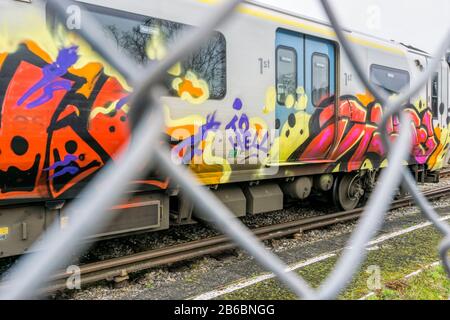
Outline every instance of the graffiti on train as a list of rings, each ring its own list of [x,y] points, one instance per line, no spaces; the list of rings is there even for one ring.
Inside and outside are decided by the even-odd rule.
[[[65,43],[55,44],[47,32],[40,41],[25,37],[13,46],[0,41],[0,200],[69,197],[88,181],[110,160],[114,160],[120,151],[127,147],[130,137],[129,111],[128,100],[132,90],[120,74],[104,63],[86,46],[67,36]],[[335,104],[335,97],[324,97],[314,111],[307,110],[309,96],[302,87],[297,88],[295,95],[288,96],[283,106],[277,105],[276,90],[274,86],[261,93],[260,105],[249,104],[244,97],[229,96],[220,101],[210,99],[213,89],[208,86],[208,82],[195,72],[177,63],[168,72],[168,85],[173,94],[171,99],[162,99],[165,117],[165,140],[170,142],[173,160],[189,166],[204,184],[226,183],[243,168],[252,168],[251,180],[258,176],[255,170],[287,163],[299,164],[320,163],[324,172],[335,172],[377,168],[386,166],[385,152],[377,125],[383,115],[383,107],[367,94],[341,96]],[[422,98],[413,104],[407,105],[405,109],[412,119],[414,140],[410,163],[427,164],[430,169],[440,169],[449,147],[449,129],[445,126],[434,126],[432,115]],[[153,37],[145,50],[150,60],[161,60],[168,51],[160,37]],[[168,187],[170,179],[153,177],[136,183],[163,189]],[[399,120],[393,116],[388,125],[389,136],[394,140],[399,131]],[[178,100],[176,104],[170,105],[174,98]]]
[[[280,139],[284,140],[281,145],[289,143],[290,132],[302,131],[315,133],[307,136],[297,146],[293,146],[289,151],[288,161],[305,161],[319,158],[326,153],[328,159],[335,161],[329,170],[340,171],[350,171],[362,169],[371,169],[386,166],[386,154],[378,128],[378,124],[383,116],[383,107],[377,102],[369,99],[364,95],[358,96],[341,96],[337,107],[338,115],[336,120],[334,97],[324,99],[308,121],[306,128],[296,128],[297,123],[308,116],[299,112],[290,114],[288,122],[284,126],[280,135]],[[442,164],[449,142],[449,135],[448,128],[433,127],[432,116],[430,111],[420,99],[415,105],[411,104],[405,106],[404,110],[412,120],[413,146],[409,163],[426,164],[431,168],[438,167]],[[400,126],[398,117],[394,116],[389,120],[387,128],[391,140],[398,136]],[[360,100],[371,101],[364,103]]]
[[[108,112],[111,106],[119,106],[121,100],[129,94],[120,84],[116,78],[106,75],[101,65],[97,63],[91,63],[78,70],[72,66],[79,60],[78,46],[62,48],[54,61],[33,41],[26,41],[18,46],[16,51],[3,56],[0,66],[0,92],[5,92],[0,97],[1,112],[0,143],[0,164],[1,198],[10,198],[25,197],[29,198],[42,197],[56,198],[93,174],[115,155],[118,149],[126,144],[129,134],[126,103]]]

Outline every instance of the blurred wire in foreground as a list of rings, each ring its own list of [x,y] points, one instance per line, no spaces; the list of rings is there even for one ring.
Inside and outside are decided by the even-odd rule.
[[[411,145],[410,119],[405,116],[401,116],[401,133],[392,147],[387,138],[386,123],[393,114],[400,112],[405,101],[424,86],[449,46],[450,29],[447,33],[428,68],[413,85],[394,100],[388,100],[383,93],[374,88],[366,77],[360,61],[356,58],[339,22],[327,0],[321,2],[340,41],[361,80],[383,106],[386,111],[380,124],[388,154],[389,167],[383,171],[379,182],[346,249],[331,274],[318,290],[312,289],[303,279],[292,272],[286,272],[287,267],[277,256],[266,250],[262,243],[214,196],[197,183],[191,172],[186,167],[174,165],[167,148],[161,148],[159,143],[163,120],[159,99],[164,92],[161,85],[164,73],[203,42],[214,28],[230,16],[242,0],[224,0],[211,17],[205,24],[180,39],[185,39],[169,51],[169,55],[163,60],[143,72],[137,72],[138,67],[104,36],[98,24],[88,17],[84,17],[83,28],[75,31],[89,43],[110,65],[123,74],[135,90],[130,101],[130,109],[136,120],[129,149],[123,152],[115,163],[109,163],[72,204],[67,209],[72,224],[62,232],[56,223],[47,231],[42,240],[34,249],[38,249],[36,253],[22,257],[10,273],[8,281],[11,285],[0,289],[0,299],[17,299],[34,297],[40,287],[51,274],[69,260],[72,254],[81,252],[83,248],[80,244],[83,237],[94,232],[107,222],[106,210],[118,202],[126,191],[128,183],[149,170],[151,166],[157,166],[179,184],[185,194],[192,198],[198,209],[214,223],[216,227],[231,238],[258,261],[261,265],[275,274],[281,281],[301,298],[310,299],[328,299],[336,297],[358,270],[366,255],[365,246],[380,228],[397,187],[403,183],[425,214],[445,236],[440,248],[442,259],[450,275],[450,270],[447,252],[450,247],[450,228],[439,217],[417,188],[411,176],[403,165],[403,160],[407,160]],[[70,0],[49,0],[48,3],[58,18],[65,22],[67,7],[74,4]],[[138,78],[137,74],[146,74],[146,78]]]

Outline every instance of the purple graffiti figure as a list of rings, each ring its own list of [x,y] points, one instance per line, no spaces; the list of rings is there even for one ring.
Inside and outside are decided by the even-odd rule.
[[[247,151],[254,150],[266,152],[267,149],[262,146],[268,142],[268,133],[265,134],[260,144],[258,141],[258,134],[254,135],[250,130],[250,120],[246,113],[242,113],[240,116],[236,114],[228,124],[226,125],[225,130],[231,130],[235,135],[228,137],[228,141],[234,146],[234,150],[233,155],[236,156],[239,151]],[[242,99],[236,98],[233,103],[233,110],[239,111],[243,109],[243,104]],[[248,158],[254,157],[258,157],[258,153],[252,153]]]
[[[57,177],[62,176],[67,173],[74,175],[79,172],[78,168],[74,166],[70,166],[71,162],[78,160],[78,157],[74,155],[70,154],[71,155],[66,155],[62,161],[58,161],[48,168],[46,168],[42,171],[48,171],[55,170],[59,168],[63,168],[62,169],[49,177],[49,181]]]
[[[187,148],[185,154],[181,159],[183,164],[188,164],[192,159],[196,155],[200,156],[203,154],[203,150],[200,149],[199,146],[204,140],[209,132],[214,132],[218,130],[221,124],[221,123],[215,120],[216,112],[212,114],[208,115],[206,119],[206,123],[199,128],[198,132],[194,135],[185,139],[172,149],[173,154],[180,158],[179,153],[185,148]]]
[[[49,180],[53,180],[54,178],[62,176],[68,173],[73,176],[79,172],[79,169],[75,167],[69,166],[70,167],[66,167],[61,170],[57,172],[53,175],[49,177]]]
[[[53,97],[55,91],[65,90],[68,91],[71,89],[71,82],[65,79],[59,80],[56,79],[66,74],[69,68],[77,62],[79,57],[77,53],[78,46],[72,46],[72,47],[60,49],[56,62],[43,67],[43,77],[34,85],[18,100],[17,105],[20,106],[35,93],[43,87],[44,92],[40,97],[26,105],[26,109],[33,109],[51,100]]]
[[[242,100],[238,98],[236,98],[233,104],[233,109],[238,111],[242,109],[243,105]]]
[[[238,147],[242,150],[247,150],[250,148],[250,144],[251,132],[249,131],[250,127],[250,122],[248,117],[245,113],[240,116],[235,115],[231,121],[226,125],[225,130],[232,130],[236,135],[236,142],[231,136],[229,139],[230,143]]]
[[[116,110],[120,110],[124,105],[128,103],[130,96],[126,96],[121,99],[120,99],[116,105]]]

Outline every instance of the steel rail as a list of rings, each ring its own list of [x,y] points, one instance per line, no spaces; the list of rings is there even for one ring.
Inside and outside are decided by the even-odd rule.
[[[439,174],[440,174],[440,178],[445,178],[450,176],[450,169],[448,168],[443,168],[445,169],[441,170]]]
[[[130,274],[165,265],[177,263],[227,251],[238,247],[229,237],[222,235],[214,237],[172,246],[166,248],[154,249],[135,254],[130,255],[87,264],[80,266],[82,285],[85,286],[101,281]],[[307,218],[275,225],[257,228],[251,230],[256,237],[260,240],[269,240],[283,238],[298,233],[327,227],[346,222],[354,221],[360,218],[365,208],[360,208],[352,210],[314,217]],[[49,293],[65,289],[67,280],[72,274],[60,271],[50,278],[50,283],[46,285],[42,292]],[[436,189],[427,191],[423,193],[429,200],[437,199],[450,194],[450,185]],[[414,199],[411,197],[406,197],[393,202],[390,208],[391,211],[397,209],[407,207],[414,204]]]

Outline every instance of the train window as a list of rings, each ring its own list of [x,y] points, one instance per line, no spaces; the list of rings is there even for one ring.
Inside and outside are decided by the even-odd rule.
[[[408,72],[403,70],[377,65],[372,65],[370,69],[370,81],[377,86],[383,89],[388,95],[399,94],[401,90],[409,87],[410,81],[410,76]]]
[[[431,103],[433,118],[438,118],[439,112],[439,106],[438,108],[439,102],[439,74],[437,71],[432,78],[431,93],[431,99],[432,99]]]
[[[312,102],[315,107],[319,106],[320,102],[325,98],[329,96],[330,90],[330,76],[329,59],[327,55],[318,53],[314,53],[312,56]]]
[[[82,5],[103,27],[105,35],[116,42],[118,47],[135,60],[139,64],[145,66],[154,60],[161,59],[166,53],[167,48],[182,37],[182,31],[194,27],[176,22],[102,7],[86,4]],[[181,62],[181,74],[191,71],[197,77],[205,81],[209,87],[209,99],[222,99],[226,93],[226,39],[220,32],[213,32],[209,40],[194,53]],[[166,83],[171,95],[178,96],[178,94],[172,87],[173,76],[167,75]]]
[[[277,99],[279,104],[284,105],[288,96],[292,96],[296,100],[297,78],[297,55],[295,49],[293,48],[283,46],[279,46],[276,51],[276,55],[277,67],[276,65],[277,73],[276,85],[277,87]]]

